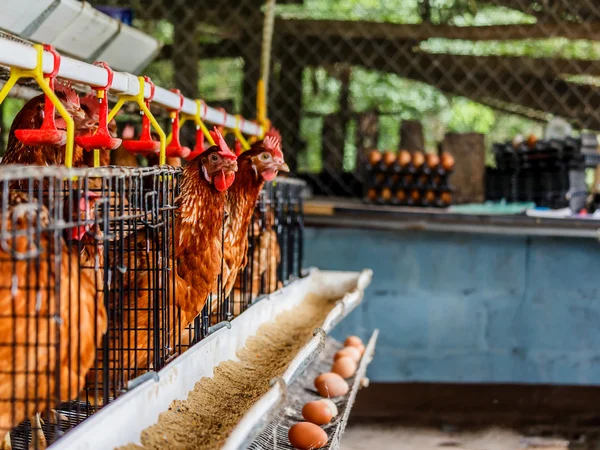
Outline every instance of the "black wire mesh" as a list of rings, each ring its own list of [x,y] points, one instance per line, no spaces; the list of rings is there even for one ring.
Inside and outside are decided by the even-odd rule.
[[[151,371],[158,371],[190,345],[207,336],[213,325],[241,314],[258,296],[275,291],[289,280],[300,276],[302,252],[302,182],[290,179],[277,180],[266,185],[256,205],[248,232],[249,243],[246,267],[240,272],[234,289],[227,299],[220,290],[210,297],[202,312],[189,327],[190,340],[183,343],[182,316],[177,304],[177,241],[181,169],[169,166],[141,168],[105,168],[68,171],[64,168],[12,166],[0,168],[0,185],[2,220],[0,227],[0,299],[3,303],[0,313],[0,349],[4,363],[0,370],[0,435],[9,431],[13,448],[42,448],[45,442],[52,442],[103,406],[135,386],[137,378]],[[227,226],[227,216],[221,226]]]
[[[293,170],[308,180],[315,194],[362,197],[365,179],[361,169],[369,149],[397,150],[402,149],[435,152],[447,132],[486,134],[487,162],[491,162],[491,144],[511,139],[516,134],[541,134],[543,124],[552,116],[564,117],[578,129],[600,129],[599,92],[600,49],[596,22],[600,17],[600,4],[591,0],[526,1],[522,0],[390,0],[375,2],[364,0],[288,0],[277,2],[268,98],[270,117],[282,133],[286,158]],[[260,51],[265,1],[257,0],[207,2],[116,0],[96,0],[93,4],[108,4],[132,9],[135,24],[161,40],[165,45],[157,60],[146,71],[164,86],[176,85],[187,95],[201,98],[249,118],[255,116],[256,83],[260,75]],[[417,122],[423,127],[410,127]]]

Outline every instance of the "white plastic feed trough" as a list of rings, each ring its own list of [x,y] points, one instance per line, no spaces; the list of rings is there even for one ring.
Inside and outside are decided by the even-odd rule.
[[[313,268],[307,277],[295,281],[258,302],[231,322],[231,328],[223,327],[190,349],[151,378],[104,408],[52,445],[50,449],[89,450],[107,450],[131,443],[139,444],[142,431],[157,422],[160,413],[166,410],[174,400],[184,400],[202,377],[212,377],[216,366],[227,360],[237,360],[236,353],[245,346],[246,340],[257,333],[259,327],[275,319],[278,314],[296,307],[311,293],[330,298],[341,298],[320,326],[322,330],[296,355],[281,378],[281,382],[288,384],[323,350],[325,335],[360,303],[373,274],[369,269],[358,272],[321,271]],[[225,444],[225,448],[239,448],[256,429],[255,413],[243,418]],[[279,395],[272,388],[256,403],[265,414],[278,403]]]

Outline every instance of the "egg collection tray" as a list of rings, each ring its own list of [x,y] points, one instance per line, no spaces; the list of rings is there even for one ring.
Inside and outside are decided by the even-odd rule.
[[[262,450],[285,449],[294,450],[288,439],[288,431],[294,424],[304,421],[301,412],[304,405],[308,402],[321,399],[314,386],[314,379],[322,373],[329,372],[336,352],[342,348],[343,344],[327,336],[324,350],[302,374],[292,383],[287,387],[282,405],[278,411],[273,414],[270,421],[248,447],[249,450]],[[376,329],[367,343],[365,352],[354,376],[347,380],[350,387],[349,391],[346,395],[332,399],[338,408],[338,414],[331,423],[323,427],[328,437],[328,443],[323,449],[338,449],[357,393],[365,377],[367,367],[373,357],[377,338],[379,333]]]

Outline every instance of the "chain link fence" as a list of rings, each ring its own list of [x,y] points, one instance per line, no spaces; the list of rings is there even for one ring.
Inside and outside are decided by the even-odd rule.
[[[553,116],[565,117],[577,130],[600,130],[600,26],[600,6],[594,0],[334,0],[290,0],[277,2],[268,100],[270,120],[282,131],[285,151],[293,171],[309,181],[317,195],[361,196],[366,151],[373,148],[437,151],[447,133],[479,133],[485,136],[486,157],[490,163],[492,143],[510,140],[517,134],[542,136],[544,124]],[[178,86],[186,96],[199,97],[228,111],[255,118],[256,86],[259,78],[264,6],[261,0],[222,1],[100,0],[94,5],[130,8],[134,25],[157,37],[165,44],[159,56],[145,71],[162,87]]]

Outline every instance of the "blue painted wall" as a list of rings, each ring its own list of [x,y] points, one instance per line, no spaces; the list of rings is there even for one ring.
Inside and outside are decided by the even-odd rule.
[[[409,231],[389,231],[307,228],[305,243],[305,266],[317,266],[323,269],[356,270],[371,268],[374,272],[373,282],[366,295],[366,301],[335,329],[335,337],[342,338],[350,334],[358,334],[365,338],[375,327],[381,330],[375,359],[369,369],[369,378],[379,382],[423,381],[442,382],[502,382],[600,385],[600,251],[598,243],[590,239],[515,236]]]

